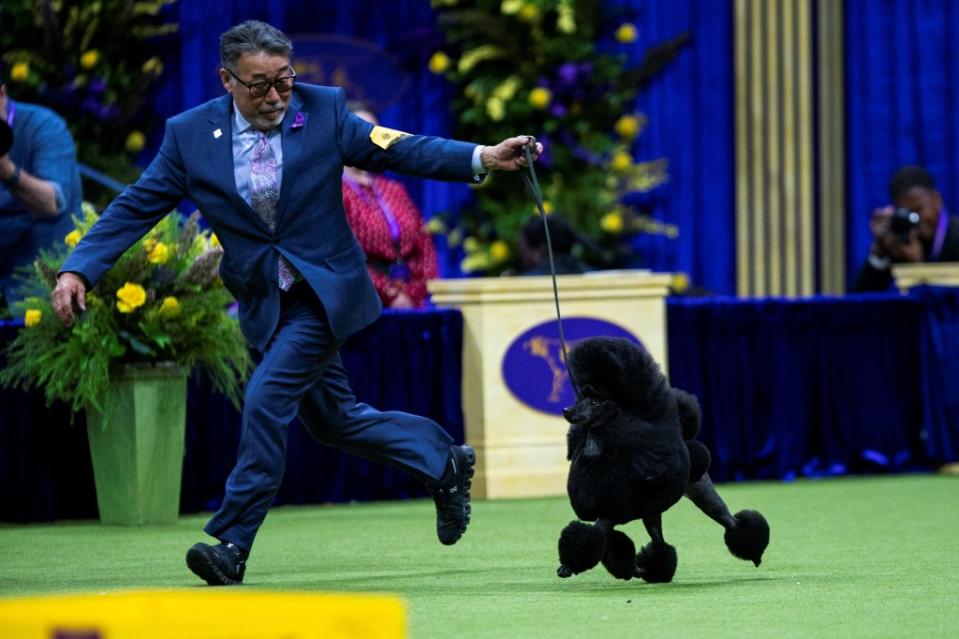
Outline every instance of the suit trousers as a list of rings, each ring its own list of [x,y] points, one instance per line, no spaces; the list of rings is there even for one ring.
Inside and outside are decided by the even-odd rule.
[[[428,485],[434,485],[444,473],[453,438],[431,419],[397,411],[381,411],[356,401],[338,353],[343,340],[334,338],[323,305],[306,282],[300,281],[281,295],[281,315],[277,329],[247,385],[242,416],[242,431],[237,462],[227,481],[225,496],[221,507],[204,528],[209,535],[249,551],[279,487],[285,470],[288,427],[296,415],[314,439],[363,458],[394,466],[409,472]]]

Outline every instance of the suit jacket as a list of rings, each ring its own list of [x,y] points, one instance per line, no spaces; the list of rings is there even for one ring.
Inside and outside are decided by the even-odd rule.
[[[471,182],[474,144],[416,135],[403,138],[385,150],[371,142],[372,125],[348,112],[343,89],[297,84],[281,127],[284,169],[273,231],[236,192],[232,149],[233,101],[228,94],[169,119],[159,153],[135,184],[127,188],[108,208],[67,259],[61,270],[79,273],[94,287],[119,256],[184,198],[190,198],[213,229],[225,250],[220,272],[224,284],[239,302],[241,327],[247,339],[262,352],[277,326],[280,310],[277,277],[278,254],[282,254],[313,288],[327,311],[334,336],[342,338],[368,325],[377,318],[382,306],[367,273],[365,257],[346,220],[342,202],[341,174],[344,163],[376,172],[386,169],[442,180]]]

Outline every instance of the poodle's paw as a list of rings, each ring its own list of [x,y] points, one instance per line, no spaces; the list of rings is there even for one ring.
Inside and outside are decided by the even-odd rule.
[[[573,573],[572,569],[565,565],[560,565],[557,571],[557,575],[561,578],[567,578],[571,577],[574,573]]]
[[[571,521],[562,532],[558,544],[560,564],[570,570],[572,574],[578,574],[596,566],[603,557],[606,549],[606,535],[602,527],[593,526],[580,521]]]
[[[602,563],[609,573],[618,579],[629,580],[635,576],[636,564],[636,551],[633,541],[624,533],[617,530],[611,530],[606,536],[606,551],[602,559]]]
[[[753,562],[758,567],[761,563],[762,555],[769,543],[770,531],[768,523],[762,514],[753,510],[743,510],[734,515],[735,525],[726,529],[724,539],[728,549],[735,557]]]
[[[673,579],[677,565],[677,553],[674,547],[666,543],[657,544],[652,542],[642,548],[636,559],[635,576],[639,577],[649,583],[668,583]]]

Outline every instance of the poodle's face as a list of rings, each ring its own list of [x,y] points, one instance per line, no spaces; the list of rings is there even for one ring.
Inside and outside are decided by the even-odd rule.
[[[618,406],[612,401],[608,399],[601,399],[594,397],[585,396],[574,404],[563,410],[564,417],[571,425],[589,428],[594,428],[610,421],[618,412]]]

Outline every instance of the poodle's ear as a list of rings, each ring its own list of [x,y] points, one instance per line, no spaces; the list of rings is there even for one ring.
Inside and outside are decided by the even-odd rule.
[[[688,440],[695,438],[699,433],[701,425],[701,413],[699,403],[695,396],[682,390],[674,387],[672,391],[675,398],[679,414],[683,439]]]

